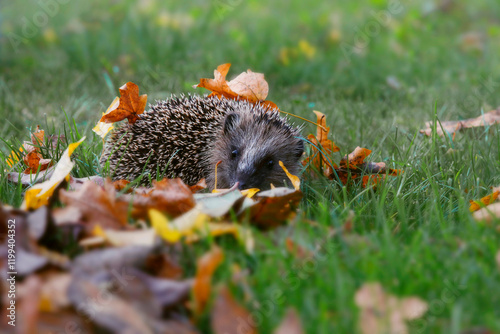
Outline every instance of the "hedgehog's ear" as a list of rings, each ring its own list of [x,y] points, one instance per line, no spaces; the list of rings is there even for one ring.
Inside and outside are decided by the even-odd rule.
[[[234,129],[237,124],[239,120],[239,115],[235,113],[231,113],[227,115],[224,122],[224,127],[223,129],[224,133],[228,133],[230,132]]]

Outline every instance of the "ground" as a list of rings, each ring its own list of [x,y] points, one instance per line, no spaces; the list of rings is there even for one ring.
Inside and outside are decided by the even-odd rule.
[[[215,279],[224,282],[231,274],[231,262],[250,270],[249,284],[255,301],[272,305],[267,312],[238,295],[238,300],[259,315],[260,333],[272,332],[289,306],[297,309],[307,333],[353,333],[359,314],[353,296],[363,283],[379,281],[386,291],[398,296],[418,296],[430,305],[425,317],[410,324],[411,333],[458,333],[478,326],[500,332],[500,270],[495,263],[495,255],[500,247],[500,235],[495,227],[476,223],[469,212],[469,200],[488,195],[491,186],[500,186],[500,126],[457,133],[456,138],[421,135],[418,130],[429,120],[453,120],[474,117],[500,106],[500,4],[497,0],[459,1],[389,1],[379,0],[332,3],[328,1],[290,1],[284,9],[281,1],[220,0],[187,2],[161,1],[75,1],[3,2],[0,13],[0,118],[1,157],[0,166],[0,202],[19,207],[24,188],[7,182],[5,158],[38,124],[49,133],[65,133],[68,138],[88,137],[75,156],[78,164],[73,175],[82,177],[103,172],[97,164],[103,141],[90,131],[125,82],[134,81],[151,102],[177,93],[207,93],[190,87],[203,77],[210,77],[217,65],[231,61],[230,78],[249,68],[265,74],[270,86],[269,98],[283,110],[314,120],[313,109],[326,113],[333,140],[342,150],[333,157],[338,160],[357,146],[372,149],[371,161],[382,161],[405,172],[372,190],[355,186],[347,188],[326,179],[314,179],[304,174],[301,187],[305,195],[297,216],[286,226],[270,232],[256,232],[256,254],[248,255],[230,240],[221,240],[227,259]],[[322,243],[331,246],[325,255],[303,263],[285,250],[286,238],[313,252]],[[333,234],[332,230],[339,230],[353,211],[353,232]],[[196,245],[190,254],[194,258],[209,247],[209,241]],[[304,134],[315,133],[313,125],[305,124]],[[187,273],[194,270],[192,258],[186,260]],[[283,291],[283,298],[272,298],[272,291]]]

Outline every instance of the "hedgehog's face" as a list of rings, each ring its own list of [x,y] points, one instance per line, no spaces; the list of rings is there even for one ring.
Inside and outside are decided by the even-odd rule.
[[[250,115],[231,113],[225,118],[221,137],[215,145],[216,149],[212,161],[222,161],[218,167],[217,188],[229,188],[238,183],[239,189],[257,188],[262,190],[269,189],[272,183],[276,187],[291,183],[279,163],[281,160],[290,173],[297,174],[300,169],[300,159],[304,150],[303,141],[298,136],[297,130],[289,126],[283,127],[283,120],[279,121],[277,117],[257,117]]]

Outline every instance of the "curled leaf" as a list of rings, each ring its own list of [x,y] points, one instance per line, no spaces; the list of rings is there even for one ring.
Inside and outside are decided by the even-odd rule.
[[[69,174],[75,164],[70,158],[75,149],[85,140],[85,136],[77,142],[70,144],[63,154],[61,158],[55,167],[54,171],[49,180],[43,182],[35,185],[26,191],[24,201],[22,207],[28,209],[35,209],[48,204],[49,199],[59,184],[65,180],[69,181]]]

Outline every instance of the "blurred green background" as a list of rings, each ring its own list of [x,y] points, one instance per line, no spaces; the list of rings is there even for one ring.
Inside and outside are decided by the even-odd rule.
[[[500,83],[500,3],[496,0],[462,1],[445,0],[427,1],[404,1],[364,0],[356,2],[223,0],[201,1],[122,1],[28,0],[1,2],[0,19],[0,117],[8,119],[0,125],[0,134],[4,139],[19,134],[45,118],[57,126],[63,110],[85,128],[95,123],[100,114],[118,93],[118,86],[133,80],[149,98],[149,102],[183,92],[196,92],[191,87],[200,77],[210,77],[219,63],[232,62],[229,79],[248,68],[265,74],[270,86],[269,98],[284,110],[314,118],[310,111],[315,108],[328,114],[334,129],[356,128],[356,124],[387,128],[395,123],[403,129],[413,130],[431,116],[436,102],[441,117],[467,117],[478,114],[482,108],[496,107],[500,102],[498,87]],[[495,90],[489,89],[485,82],[496,82]]]

